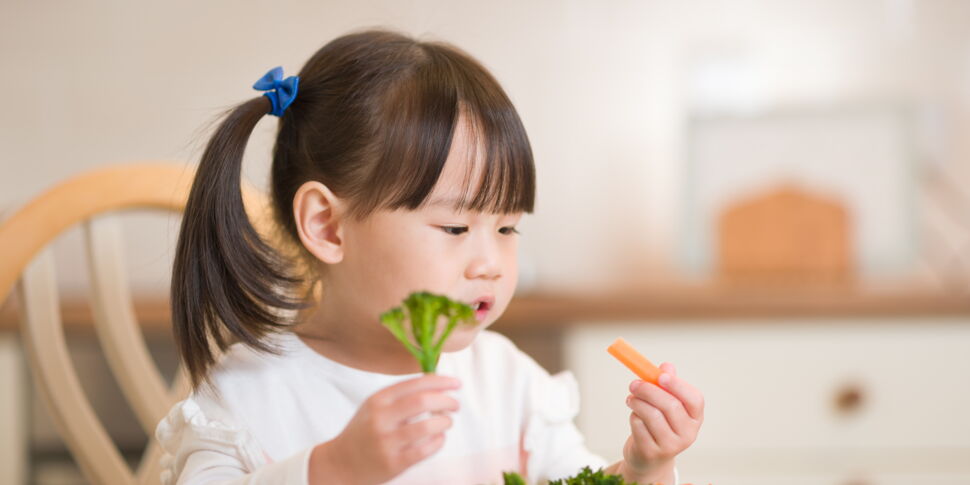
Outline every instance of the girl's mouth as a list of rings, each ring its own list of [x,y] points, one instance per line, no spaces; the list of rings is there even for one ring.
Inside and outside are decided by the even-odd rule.
[[[484,297],[476,300],[471,304],[472,307],[475,311],[475,317],[479,322],[483,322],[486,318],[490,309],[491,309],[494,303],[494,299],[491,297]]]

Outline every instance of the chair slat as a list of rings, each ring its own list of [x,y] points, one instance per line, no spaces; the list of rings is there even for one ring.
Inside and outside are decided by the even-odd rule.
[[[150,355],[141,329],[136,320],[129,284],[129,279],[125,269],[123,239],[121,225],[116,214],[110,213],[86,220],[84,226],[91,279],[91,300],[97,335],[111,369],[122,391],[146,433],[153,436],[156,425],[165,415],[171,405],[168,387]]]
[[[27,265],[17,285],[24,344],[37,389],[51,411],[51,416],[85,477],[92,483],[135,484],[134,476],[115,445],[99,420],[83,390],[68,352],[59,309],[57,285],[53,256],[49,246]]]

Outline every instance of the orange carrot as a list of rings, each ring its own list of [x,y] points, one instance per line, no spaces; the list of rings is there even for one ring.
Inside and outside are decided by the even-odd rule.
[[[617,338],[607,349],[607,351],[642,379],[653,384],[658,384],[658,379],[662,371],[645,357],[634,349],[633,347],[622,338]]]

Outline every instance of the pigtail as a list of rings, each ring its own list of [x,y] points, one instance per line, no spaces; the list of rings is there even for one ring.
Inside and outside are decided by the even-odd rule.
[[[270,100],[262,95],[232,109],[210,139],[200,162],[188,199],[180,230],[175,256],[171,288],[171,305],[174,333],[181,360],[187,368],[194,388],[207,381],[208,372],[216,358],[215,348],[222,352],[235,340],[262,351],[275,352],[262,337],[288,325],[287,318],[273,309],[296,310],[306,308],[304,301],[290,296],[290,291],[303,280],[290,274],[291,269],[282,254],[264,241],[250,222],[244,207],[241,191],[241,174],[244,149],[255,126],[270,109]]]

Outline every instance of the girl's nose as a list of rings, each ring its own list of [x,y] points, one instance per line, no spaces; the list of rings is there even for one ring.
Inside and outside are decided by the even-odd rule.
[[[470,246],[468,246],[471,252],[466,269],[466,278],[471,279],[482,279],[493,280],[500,277],[502,273],[502,263],[503,259],[502,254],[506,249],[498,238],[489,236],[483,232],[478,235]]]
[[[491,280],[496,279],[501,276],[502,271],[501,266],[501,258],[500,249],[494,241],[483,241],[476,249],[466,268],[466,278],[471,279],[480,279],[482,278]]]
[[[476,258],[470,263],[466,269],[466,278],[471,279],[483,279],[493,280],[501,277],[501,269],[496,256],[489,257],[480,257]]]

